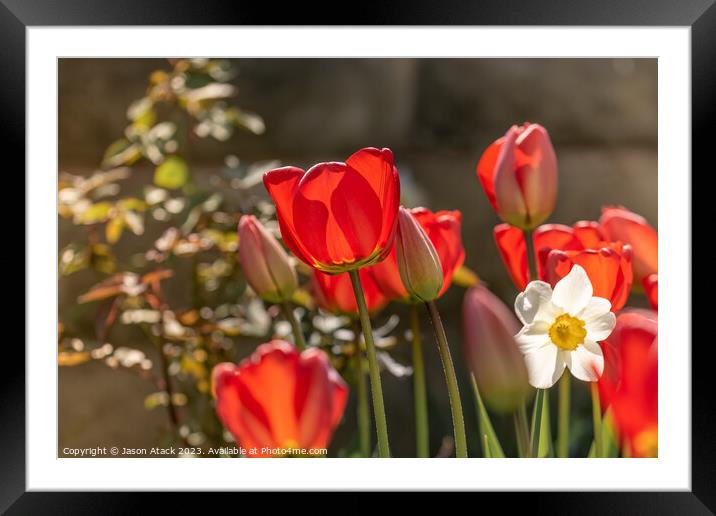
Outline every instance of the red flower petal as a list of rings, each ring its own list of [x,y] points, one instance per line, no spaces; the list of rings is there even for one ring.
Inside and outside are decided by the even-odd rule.
[[[321,448],[327,446],[330,437],[344,410],[347,394],[347,387],[321,350],[313,348],[300,353],[290,344],[284,341],[275,340],[258,347],[254,354],[239,365],[219,364],[213,372],[217,402],[217,413],[224,424],[245,449],[258,448],[255,453],[249,452],[250,456],[267,456],[260,448],[267,447]]]
[[[488,200],[495,211],[498,211],[494,186],[494,178],[496,170],[496,164],[502,146],[506,138],[501,137],[490,145],[483,153],[477,166],[477,174]]]
[[[294,221],[293,199],[299,183],[305,173],[302,169],[295,167],[283,167],[266,172],[263,177],[264,184],[276,206],[278,220],[283,240],[292,253],[307,264],[312,265],[314,260],[311,256],[303,247],[297,237]]]
[[[328,274],[314,269],[312,277],[312,285],[318,303],[323,309],[333,313],[353,315],[359,314],[349,273]],[[387,304],[388,300],[378,287],[368,268],[363,268],[358,271],[368,310],[374,312],[381,309]]]
[[[497,247],[499,252],[511,278],[517,289],[521,291],[525,289],[529,281],[529,276],[526,250],[526,246],[522,230],[508,224],[499,224],[494,229],[494,235]]]
[[[546,277],[545,266],[547,258],[551,250],[575,250],[582,249],[582,246],[576,237],[573,228],[560,224],[544,224],[533,231],[533,240],[536,257],[537,270],[538,278],[544,280]]]
[[[636,281],[640,284],[646,276],[658,272],[658,236],[656,230],[648,224],[645,218],[622,207],[605,207],[602,211],[600,222],[603,231],[608,240],[615,242],[618,241],[632,245],[634,260],[633,264]]]
[[[643,283],[644,289],[646,293],[648,300],[650,304],[653,309],[658,311],[658,274],[652,274],[644,278]]]

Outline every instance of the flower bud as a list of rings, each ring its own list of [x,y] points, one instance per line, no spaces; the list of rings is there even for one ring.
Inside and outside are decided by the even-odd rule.
[[[243,215],[239,223],[239,258],[244,275],[248,283],[257,294],[267,302],[278,303],[290,300],[297,286],[297,278],[295,270],[287,254],[278,242],[253,215]]]
[[[529,393],[528,375],[524,359],[513,336],[519,331],[519,324],[508,308],[484,286],[477,286],[469,289],[466,293],[463,304],[463,323],[465,352],[469,367],[474,375],[481,394],[486,404],[494,411],[504,413],[514,411]]]
[[[505,222],[525,230],[533,229],[547,219],[552,212],[556,202],[558,179],[556,156],[549,136],[545,128],[538,124],[526,123],[520,127],[512,126],[503,137],[495,141],[483,154],[477,166],[477,173],[486,194],[495,211]]]
[[[401,279],[408,293],[421,301],[428,302],[437,298],[442,288],[443,280],[443,273],[441,264],[434,246],[423,229],[411,213],[403,207],[399,208],[396,241],[396,254]]]

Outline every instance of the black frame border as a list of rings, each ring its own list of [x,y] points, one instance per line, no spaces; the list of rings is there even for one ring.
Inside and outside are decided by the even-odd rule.
[[[329,5],[299,3],[278,5],[237,0],[222,5],[221,0],[114,0],[0,0],[0,75],[3,87],[0,92],[3,122],[0,126],[0,145],[7,160],[15,160],[13,169],[25,170],[25,88],[26,30],[27,26],[98,25],[478,25],[691,26],[692,169],[703,168],[713,171],[713,146],[716,111],[716,0],[599,0],[534,0],[522,3],[518,0],[484,0],[480,2],[445,0],[439,3],[425,0],[383,2],[375,7],[367,4],[350,7],[336,2]],[[499,498],[500,506],[509,509],[527,503],[535,507],[549,507],[549,513],[574,513],[602,515],[606,513],[683,514],[712,514],[716,513],[716,412],[713,399],[712,368],[709,353],[713,340],[698,339],[692,349],[692,492],[532,493]],[[26,492],[25,437],[25,353],[22,347],[7,341],[2,357],[16,368],[5,367],[0,377],[2,400],[0,404],[0,433],[3,445],[0,457],[0,510],[12,514],[114,514],[148,510],[149,493]],[[180,493],[161,493],[163,509],[185,511],[200,501],[195,497]],[[300,504],[307,496],[298,492],[291,495],[292,505]],[[691,171],[673,171],[688,181],[693,181]],[[229,502],[231,494],[214,494]],[[27,196],[24,175],[20,187]],[[704,261],[708,254],[693,257]],[[703,264],[703,268],[712,269],[713,264]],[[668,343],[685,346],[689,343]]]

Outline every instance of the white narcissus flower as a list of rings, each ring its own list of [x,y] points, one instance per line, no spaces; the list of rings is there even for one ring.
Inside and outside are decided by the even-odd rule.
[[[553,289],[548,283],[541,281],[531,281],[524,291],[517,296],[515,303],[515,312],[524,326],[516,336],[517,342],[525,358],[530,384],[536,388],[545,389],[555,384],[567,367],[576,378],[590,382],[597,381],[603,372],[604,360],[599,342],[607,338],[611,333],[616,323],[616,316],[610,311],[611,305],[607,299],[592,296],[593,290],[589,277],[581,266],[575,264],[569,274],[560,280]]]

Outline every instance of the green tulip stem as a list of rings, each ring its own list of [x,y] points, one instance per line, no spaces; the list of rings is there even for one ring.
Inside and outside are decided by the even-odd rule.
[[[437,341],[447,385],[453,422],[456,453],[456,457],[461,458],[467,458],[467,443],[464,422],[463,412],[456,375],[445,332],[438,310],[434,301],[431,301],[426,303],[433,325]]]
[[[370,319],[359,275],[358,270],[350,270],[349,274],[353,288],[359,313],[359,317],[366,346],[366,352],[368,360],[372,399],[378,446],[378,453],[380,458],[390,458],[390,452],[387,425],[379,368]]]

